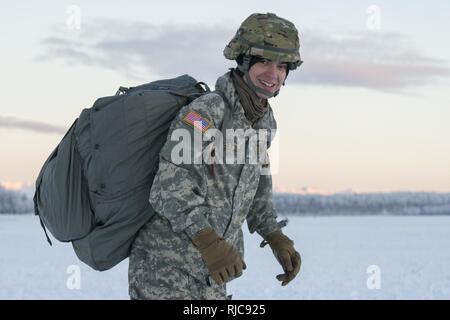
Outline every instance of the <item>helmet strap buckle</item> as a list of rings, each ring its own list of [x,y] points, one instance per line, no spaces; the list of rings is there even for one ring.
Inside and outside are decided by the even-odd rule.
[[[248,72],[250,68],[251,56],[247,55],[244,55],[243,57],[243,61],[242,66],[243,72]]]

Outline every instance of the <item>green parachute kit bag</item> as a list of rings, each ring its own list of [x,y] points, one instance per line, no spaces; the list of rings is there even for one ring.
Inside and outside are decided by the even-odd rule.
[[[120,88],[115,96],[104,97],[97,99],[91,108],[84,109],[43,165],[36,181],[36,191],[34,197],[35,214],[39,216],[41,224],[51,245],[45,226],[58,241],[71,242],[79,259],[96,270],[104,271],[111,268],[128,257],[131,245],[138,231],[155,213],[149,202],[150,189],[159,164],[159,153],[166,140],[170,125],[181,108],[203,94],[210,92],[208,86],[187,75],[183,75],[176,78],[152,82],[132,88]]]

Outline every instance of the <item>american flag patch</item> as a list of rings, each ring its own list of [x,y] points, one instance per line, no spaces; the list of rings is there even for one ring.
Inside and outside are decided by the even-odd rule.
[[[211,121],[203,117],[199,114],[193,111],[192,111],[188,113],[182,118],[183,122],[187,123],[187,124],[204,132],[211,126]]]

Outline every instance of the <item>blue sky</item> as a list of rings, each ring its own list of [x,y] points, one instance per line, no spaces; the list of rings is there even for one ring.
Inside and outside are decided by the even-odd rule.
[[[298,71],[291,74],[279,97],[271,100],[280,129],[278,170],[274,176],[274,185],[279,190],[299,190],[305,187],[323,192],[336,192],[350,189],[361,192],[404,190],[450,191],[450,136],[449,83],[450,69],[448,58],[450,51],[446,33],[450,28],[448,17],[450,3],[443,1],[409,3],[405,1],[352,1],[338,2],[274,1],[228,1],[224,3],[213,1],[168,1],[164,2],[138,1],[127,3],[100,1],[44,1],[37,3],[0,1],[2,7],[0,35],[2,39],[1,82],[3,97],[0,107],[0,183],[33,182],[41,166],[62,135],[84,107],[89,107],[97,97],[113,94],[120,85],[130,86],[157,79],[188,73],[213,85],[216,78],[235,64],[223,58],[222,49],[231,38],[242,20],[254,12],[274,12],[296,24],[300,32],[302,58],[305,62]],[[80,29],[69,28],[67,22],[75,15],[69,8],[80,9]]]

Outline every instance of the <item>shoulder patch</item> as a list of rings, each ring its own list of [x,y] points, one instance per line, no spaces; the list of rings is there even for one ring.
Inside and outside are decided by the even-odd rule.
[[[182,121],[196,129],[200,130],[201,132],[205,132],[211,125],[211,121],[202,116],[198,113],[193,111],[189,112],[183,116]]]

